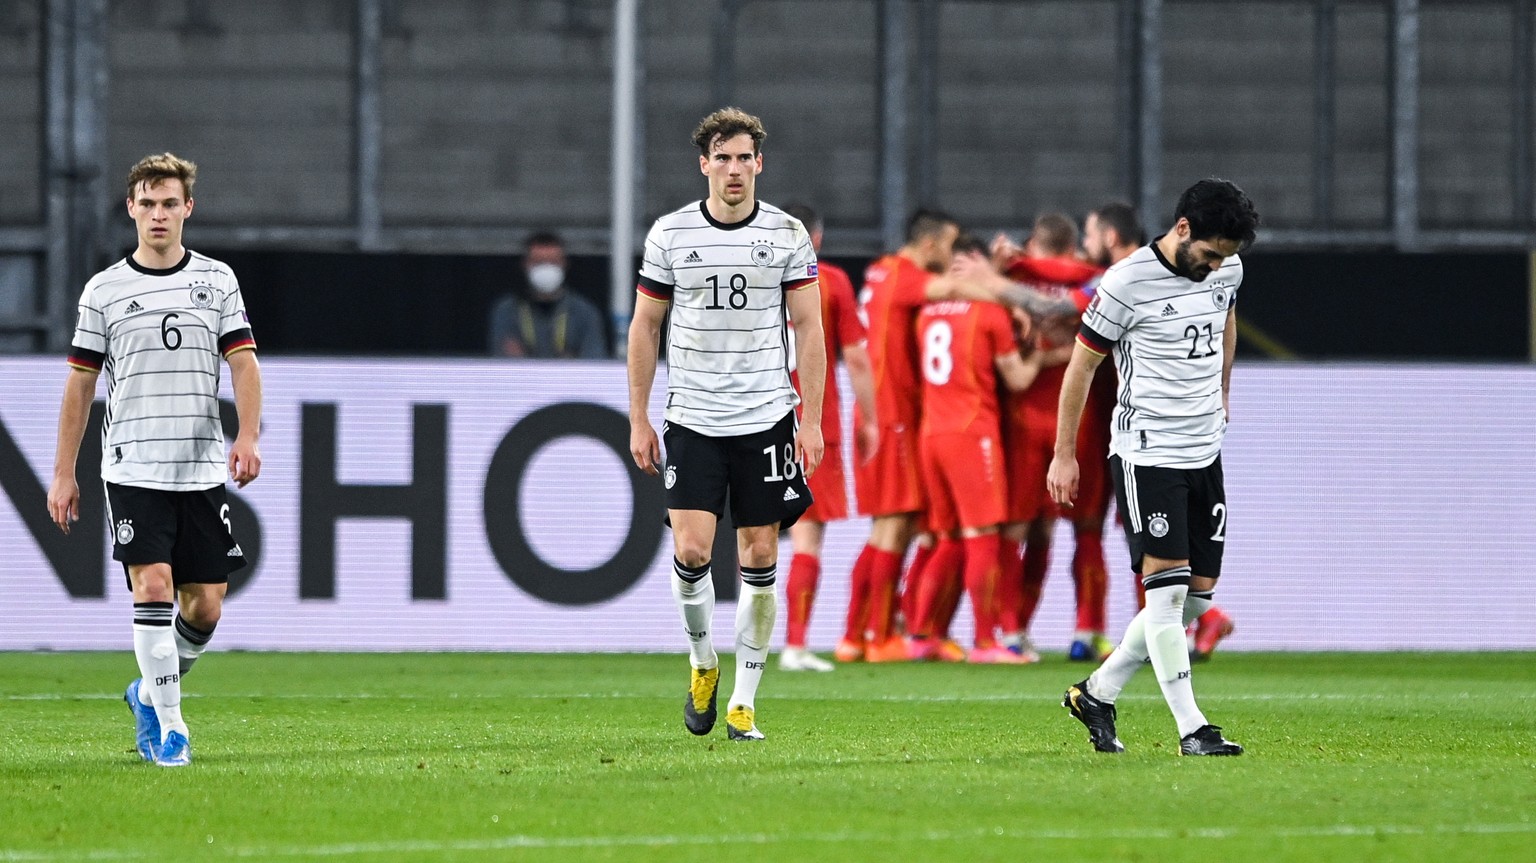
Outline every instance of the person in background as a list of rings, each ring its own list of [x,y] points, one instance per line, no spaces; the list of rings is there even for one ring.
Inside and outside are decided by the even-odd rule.
[[[597,359],[607,357],[603,316],[592,303],[566,287],[567,257],[562,239],[553,232],[537,232],[528,239],[523,261],[528,290],[526,296],[506,295],[497,302],[490,313],[489,351],[496,356],[549,359],[562,358]]]

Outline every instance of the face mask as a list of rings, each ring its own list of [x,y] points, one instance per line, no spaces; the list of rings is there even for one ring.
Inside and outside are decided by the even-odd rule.
[[[527,272],[527,276],[530,286],[539,294],[548,295],[558,290],[563,284],[565,275],[564,269],[558,265],[550,263],[543,263],[532,266]]]

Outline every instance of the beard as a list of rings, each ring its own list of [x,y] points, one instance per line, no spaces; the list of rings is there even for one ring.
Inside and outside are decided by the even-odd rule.
[[[1211,265],[1197,262],[1191,251],[1191,241],[1186,239],[1177,247],[1174,264],[1174,268],[1179,275],[1194,282],[1203,282],[1213,271]]]

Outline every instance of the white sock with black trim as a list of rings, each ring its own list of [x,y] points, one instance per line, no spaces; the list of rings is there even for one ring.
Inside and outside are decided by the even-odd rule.
[[[690,569],[675,557],[671,585],[673,595],[678,604],[690,645],[690,660],[693,667],[700,670],[718,667],[718,658],[712,644],[711,630],[715,604],[715,594],[709,561]]]
[[[1188,588],[1189,571],[1187,565],[1155,574],[1147,579],[1145,628],[1148,653],[1165,700],[1174,716],[1181,737],[1191,733],[1207,723],[1194,699],[1184,617]]]
[[[754,708],[755,694],[767,664],[767,656],[776,619],[777,598],[775,589],[776,563],[764,567],[742,567],[742,583],[735,620],[736,628],[737,672],[733,691],[727,706]]]
[[[177,650],[172,630],[173,604],[169,602],[139,602],[134,604],[133,634],[134,652],[141,675],[140,692],[149,691],[149,703],[153,705],[161,728],[162,742],[170,731],[178,731],[188,736],[188,730],[182,717],[180,707],[181,697]]]
[[[206,648],[213,635],[216,624],[206,630],[193,626],[178,612],[174,620],[173,630],[179,659],[179,674],[186,675]]]
[[[1088,679],[1088,690],[1091,697],[1112,704],[1138,670],[1149,661],[1149,656],[1145,631],[1145,609],[1136,615],[1128,626],[1118,646]],[[1182,618],[1185,628],[1212,606],[1214,590],[1208,591],[1190,591],[1185,600]]]

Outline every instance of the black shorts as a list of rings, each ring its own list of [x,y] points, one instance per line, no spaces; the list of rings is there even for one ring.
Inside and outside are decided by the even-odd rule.
[[[245,566],[246,561],[230,530],[226,489],[222,485],[195,491],[171,491],[113,484],[106,484],[109,523],[113,539],[113,558],[122,563],[126,574],[129,566],[166,563],[171,565],[174,584],[201,583],[227,583],[229,574]]]
[[[744,436],[712,437],[670,422],[664,424],[663,431],[667,462],[664,474],[668,509],[708,511],[721,518],[728,495],[733,519],[738,528],[777,524],[782,529],[794,524],[813,502],[801,465],[794,458],[794,440],[797,429],[796,415],[791,411],[770,429]]]
[[[1221,460],[1219,456],[1211,465],[1195,469],[1135,466],[1116,456],[1111,456],[1111,464],[1122,521],[1129,541],[1132,568],[1140,575],[1142,556],[1147,555],[1170,560],[1189,560],[1192,576],[1216,579],[1220,577],[1227,522],[1227,509]]]

